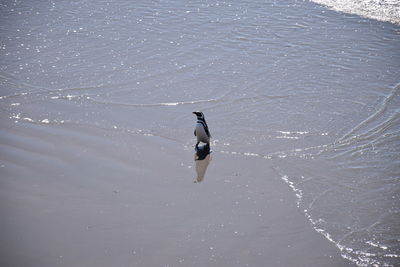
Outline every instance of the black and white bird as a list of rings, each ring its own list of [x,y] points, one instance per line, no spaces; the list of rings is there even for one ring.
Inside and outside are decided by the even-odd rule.
[[[207,124],[205,120],[204,114],[201,112],[197,111],[192,113],[197,116],[197,120],[194,132],[194,134],[197,138],[197,142],[196,146],[201,142],[208,144],[210,143],[210,137],[211,137]]]

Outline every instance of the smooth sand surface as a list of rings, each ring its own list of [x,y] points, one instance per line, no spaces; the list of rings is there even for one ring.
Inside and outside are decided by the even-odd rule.
[[[339,250],[321,235],[314,231],[302,212],[297,208],[295,195],[270,167],[268,160],[213,152],[203,183],[193,183],[196,175],[193,149],[153,136],[143,136],[114,131],[67,126],[45,127],[39,125],[13,126],[4,127],[2,139],[2,176],[0,190],[1,215],[0,220],[1,232],[0,265],[9,267],[28,266],[255,266],[352,266],[349,262],[341,258]]]

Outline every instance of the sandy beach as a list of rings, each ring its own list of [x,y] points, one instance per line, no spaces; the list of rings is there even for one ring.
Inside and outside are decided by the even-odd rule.
[[[338,248],[314,231],[302,212],[296,206],[296,199],[290,188],[274,173],[267,160],[212,152],[212,158],[203,183],[193,183],[196,176],[193,158],[194,150],[186,149],[173,141],[169,142],[154,136],[144,136],[122,133],[117,131],[88,128],[79,128],[80,135],[75,135],[76,127],[17,124],[7,125],[2,137],[2,151],[19,148],[16,153],[6,159],[8,173],[2,177],[0,189],[2,214],[1,218],[1,266],[227,266],[352,266],[341,257]],[[37,165],[37,170],[27,175],[25,166],[13,167],[13,161],[24,157],[27,153],[36,155],[33,160],[24,163]],[[64,151],[62,159],[51,161],[51,155],[60,150]],[[95,142],[102,140],[103,145],[99,148]],[[31,133],[30,137],[25,136],[27,130]],[[17,135],[6,134],[17,131]]]

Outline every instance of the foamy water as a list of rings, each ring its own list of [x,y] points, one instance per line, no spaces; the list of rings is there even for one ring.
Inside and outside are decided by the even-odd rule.
[[[368,18],[400,24],[400,2],[396,0],[374,0],[370,1],[366,0],[311,0],[314,2],[328,7],[338,11],[347,13],[360,15]]]
[[[6,2],[1,4],[1,44],[0,91],[1,123],[4,128],[20,127],[20,132],[3,132],[1,143],[13,156],[18,149],[7,145],[7,140],[29,138],[30,127],[44,127],[39,138],[42,142],[51,137],[49,128],[72,132],[79,136],[81,126],[132,135],[142,135],[173,140],[184,149],[192,146],[193,110],[203,110],[214,138],[212,146],[214,152],[264,158],[266,167],[271,166],[279,177],[292,188],[298,199],[297,204],[315,229],[336,245],[344,257],[360,266],[397,266],[400,261],[399,194],[400,110],[400,29],[398,25],[336,12],[310,2],[284,1],[210,1],[203,3],[168,1],[111,1],[107,3],[90,3],[85,1],[41,3],[21,2]],[[398,23],[398,2],[353,2],[349,12],[375,18]],[[10,173],[21,167],[34,169],[21,160],[10,160],[5,153],[1,160],[1,172]],[[350,3],[346,1],[325,2],[321,3],[348,12]],[[52,153],[62,169],[63,151]],[[110,137],[95,140],[98,147]],[[88,152],[88,156],[96,160],[97,154]]]

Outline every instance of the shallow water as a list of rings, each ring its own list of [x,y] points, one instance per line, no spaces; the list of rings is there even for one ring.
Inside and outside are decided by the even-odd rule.
[[[209,1],[205,2],[149,1],[70,2],[6,2],[1,3],[0,14],[1,57],[0,82],[1,125],[4,130],[17,123],[20,132],[2,131],[1,173],[12,174],[16,169],[33,170],[49,177],[52,172],[28,163],[36,154],[29,152],[29,148],[9,146],[9,139],[23,143],[34,139],[35,150],[46,151],[46,140],[54,137],[48,129],[65,131],[88,138],[79,126],[131,134],[155,136],[174,141],[185,149],[192,149],[194,117],[192,111],[201,110],[205,113],[213,138],[213,153],[241,154],[245,157],[263,157],[294,191],[298,198],[298,204],[317,231],[336,244],[343,256],[361,266],[394,266],[399,263],[400,251],[399,207],[400,97],[400,26],[334,11],[310,2],[286,1]],[[53,169],[65,167],[64,151],[54,150],[48,157]],[[110,136],[95,139],[93,150],[88,154],[95,162],[101,147]],[[24,148],[27,152],[23,159],[13,155]]]

